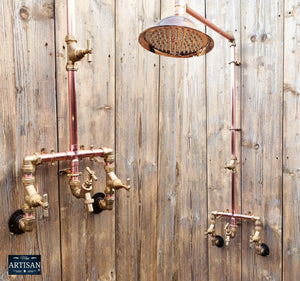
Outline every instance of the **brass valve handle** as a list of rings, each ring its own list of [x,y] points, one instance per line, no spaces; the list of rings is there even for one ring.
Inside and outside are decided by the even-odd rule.
[[[87,55],[87,59],[90,64],[92,61],[92,51],[91,44],[91,40],[87,40],[87,51],[88,51]]]
[[[42,205],[43,211],[43,216],[45,217],[49,217],[49,212],[48,210],[49,206],[48,199],[48,195],[46,194],[44,194],[42,198],[43,206]]]
[[[98,179],[96,176],[94,171],[93,171],[88,167],[86,167],[86,169],[89,175],[89,180],[92,180],[97,181]]]

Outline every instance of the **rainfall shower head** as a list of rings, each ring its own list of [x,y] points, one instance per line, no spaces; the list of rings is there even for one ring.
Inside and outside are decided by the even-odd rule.
[[[146,49],[157,54],[172,57],[179,57],[183,58],[203,55],[209,52],[214,47],[214,43],[211,37],[196,29],[193,23],[188,19],[182,16],[176,15],[162,20],[154,27],[144,30],[139,36],[139,43]]]

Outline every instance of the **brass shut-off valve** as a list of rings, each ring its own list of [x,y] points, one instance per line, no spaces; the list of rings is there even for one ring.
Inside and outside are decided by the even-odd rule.
[[[78,69],[77,62],[81,60],[87,55],[87,58],[88,62],[92,62],[92,54],[91,41],[87,40],[87,49],[81,48],[80,49],[77,45],[77,40],[75,36],[71,35],[66,35],[65,40],[67,44],[67,59],[66,70],[69,71],[77,71]]]

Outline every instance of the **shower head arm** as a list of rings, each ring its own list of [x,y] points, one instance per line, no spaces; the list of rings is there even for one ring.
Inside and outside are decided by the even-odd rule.
[[[212,29],[227,39],[231,42],[234,42],[235,40],[233,36],[228,33],[224,31],[220,28],[195,11],[187,5],[186,6],[186,13],[190,15],[196,19],[201,22],[205,25]]]

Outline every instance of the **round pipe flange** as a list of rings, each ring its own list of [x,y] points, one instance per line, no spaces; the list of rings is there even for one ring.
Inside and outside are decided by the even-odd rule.
[[[102,209],[101,209],[100,205],[100,201],[105,199],[105,194],[101,192],[97,192],[99,193],[95,193],[92,197],[94,199],[93,208],[93,212],[97,214],[102,212],[104,210]]]
[[[21,210],[23,209],[19,209],[12,213],[12,214],[9,219],[8,226],[9,224],[9,231],[14,234],[23,234],[24,232],[21,228],[20,230],[19,223],[22,218],[23,218],[24,214],[25,213]]]

